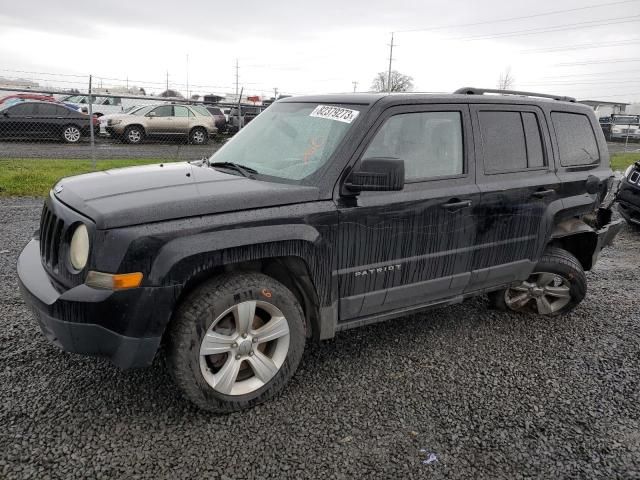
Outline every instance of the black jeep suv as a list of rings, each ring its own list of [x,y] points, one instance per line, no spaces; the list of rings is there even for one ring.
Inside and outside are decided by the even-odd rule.
[[[639,161],[628,167],[620,184],[616,198],[618,203],[618,211],[633,228],[640,230],[640,161]]]
[[[586,296],[586,271],[593,267],[601,249],[611,241],[621,226],[602,205],[612,177],[606,143],[593,111],[569,98],[546,98],[542,95],[463,89],[451,95],[335,95],[288,98],[272,105],[208,160],[121,169],[63,179],[54,187],[44,205],[40,228],[19,257],[17,267],[23,296],[33,308],[43,332],[53,343],[70,352],[105,356],[121,368],[150,365],[162,343],[166,347],[167,365],[186,397],[203,408],[221,413],[250,407],[276,394],[294,374],[308,339],[329,339],[341,330],[386,320],[430,307],[455,304],[487,292],[496,309],[553,316],[568,313]]]

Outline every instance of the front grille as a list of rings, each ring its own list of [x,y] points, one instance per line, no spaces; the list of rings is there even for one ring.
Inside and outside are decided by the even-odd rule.
[[[75,271],[68,261],[70,234],[72,229],[80,223],[84,223],[92,232],[92,223],[86,218],[57,201],[54,197],[50,197],[45,203],[42,211],[39,234],[41,262],[48,274],[61,286],[70,288],[83,283],[84,272]]]
[[[45,202],[41,218],[40,227],[40,252],[43,264],[55,273],[59,272],[60,251],[63,232],[65,231],[65,224],[63,220],[59,218],[51,211]]]

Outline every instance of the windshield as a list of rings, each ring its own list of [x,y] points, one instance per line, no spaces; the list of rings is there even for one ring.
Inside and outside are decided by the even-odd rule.
[[[232,162],[254,169],[261,174],[293,180],[300,180],[314,173],[326,163],[360,112],[356,109],[304,103],[275,103],[259,115],[222,148],[211,157],[210,162]]]

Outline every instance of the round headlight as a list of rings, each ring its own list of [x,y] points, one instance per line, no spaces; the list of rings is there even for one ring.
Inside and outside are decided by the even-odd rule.
[[[632,166],[631,164],[626,170],[624,173],[624,177],[627,178],[628,178],[631,172],[634,168],[633,164]]]
[[[80,224],[73,233],[70,246],[69,257],[71,264],[76,270],[82,270],[87,264],[89,253],[89,236],[87,228],[84,224]]]

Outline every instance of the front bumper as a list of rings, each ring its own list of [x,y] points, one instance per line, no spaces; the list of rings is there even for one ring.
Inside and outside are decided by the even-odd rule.
[[[175,299],[174,287],[144,287],[121,291],[113,291],[96,289],[83,284],[64,291],[51,280],[41,263],[38,239],[34,239],[25,247],[18,260],[17,268],[21,293],[26,303],[32,308],[42,331],[50,342],[67,352],[105,357],[120,368],[144,367],[151,364],[156,354]]]
[[[592,265],[595,265],[602,249],[610,245],[616,236],[622,228],[624,224],[623,219],[619,219],[609,222],[608,224],[596,231],[597,239],[596,247],[593,253],[592,260]]]

